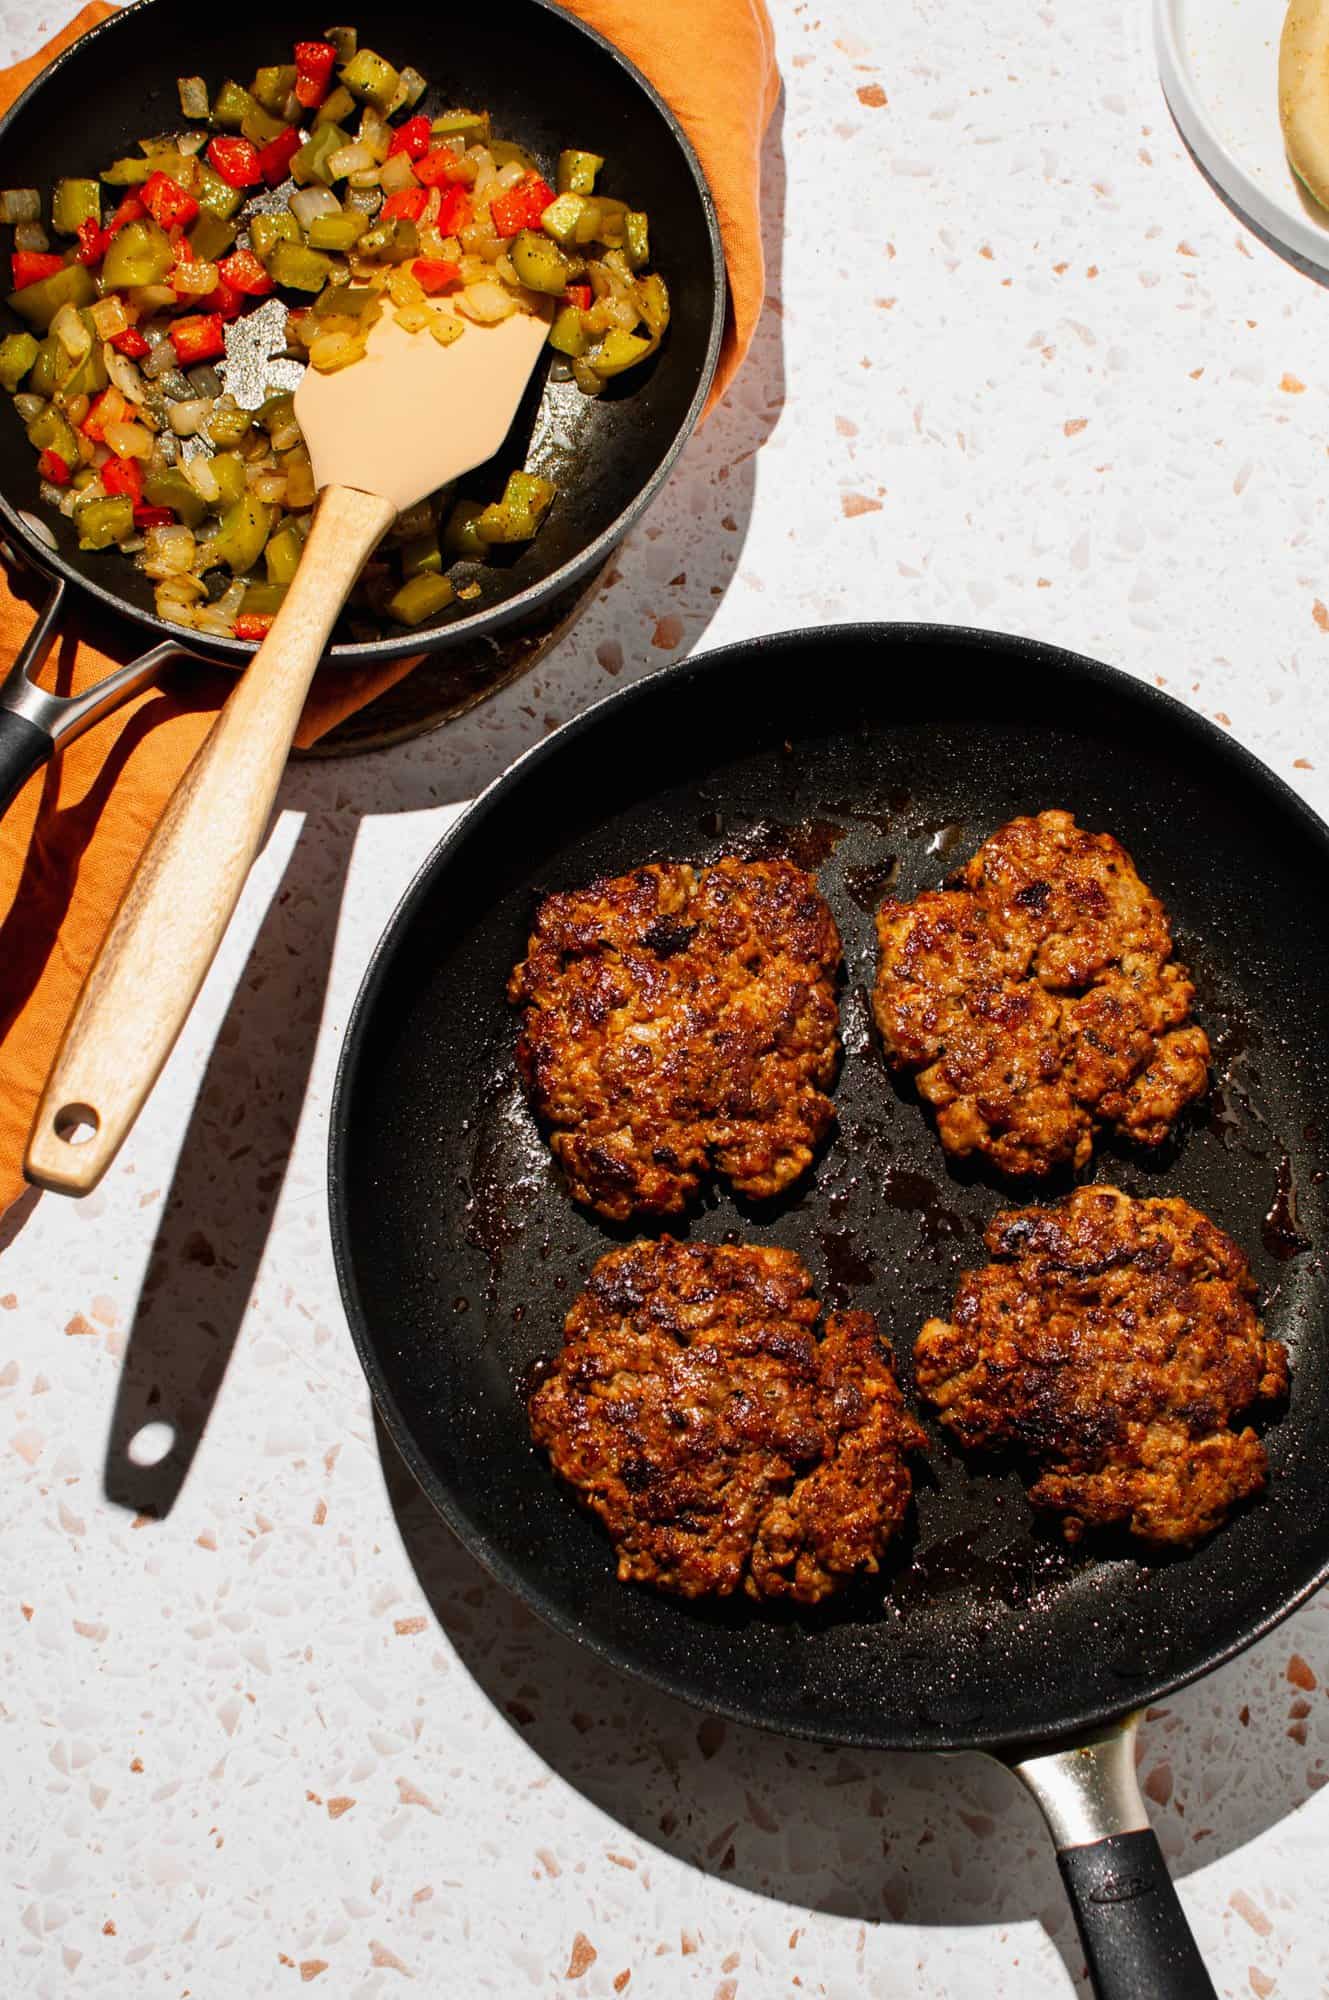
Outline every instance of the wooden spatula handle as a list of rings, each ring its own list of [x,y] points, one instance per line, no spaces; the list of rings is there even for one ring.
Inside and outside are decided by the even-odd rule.
[[[330,486],[321,495],[299,568],[269,634],[231,695],[148,840],[85,984],[56,1057],[30,1136],[24,1171],[34,1184],[80,1195],[95,1186],[127,1135],[178,1036],[222,938],[266,828],[303,702],[334,622],[363,564],[395,516],[389,501],[348,487]]]

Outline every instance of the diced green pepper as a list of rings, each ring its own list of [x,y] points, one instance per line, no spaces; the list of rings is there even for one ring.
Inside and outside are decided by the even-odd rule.
[[[58,391],[60,400],[67,404],[80,395],[94,396],[107,386],[108,373],[103,355],[103,345],[97,335],[88,310],[84,307],[79,314],[91,337],[91,343],[86,353],[76,362],[70,360],[59,341],[62,373],[60,377]]]
[[[53,396],[59,386],[68,363],[67,353],[54,335],[48,334],[39,346],[28,383],[28,392],[49,398]]]
[[[668,325],[670,316],[670,302],[665,280],[657,273],[652,273],[638,279],[634,287],[635,302],[641,317],[652,336],[658,339]]]
[[[265,263],[278,242],[300,242],[300,230],[294,216],[287,209],[271,214],[259,213],[250,219],[249,230],[253,250]]]
[[[197,259],[212,262],[225,253],[235,241],[237,230],[233,221],[225,220],[208,210],[202,210],[189,232],[189,241]]]
[[[453,506],[443,532],[443,545],[451,555],[481,560],[488,554],[487,544],[477,535],[475,523],[486,510],[483,502],[460,498]]]
[[[559,193],[569,193],[586,196],[593,192],[597,173],[604,165],[603,157],[584,151],[569,149],[560,153],[557,166],[556,185]]]
[[[378,261],[397,264],[416,256],[419,250],[419,239],[416,224],[407,217],[395,217],[391,221],[379,224],[362,237],[358,246],[361,255]]]
[[[270,581],[250,583],[246,587],[241,609],[244,615],[259,615],[274,616],[280,610],[286,595],[286,585]]]
[[[428,572],[442,573],[442,556],[435,533],[431,531],[410,539],[402,546],[401,554],[404,577],[408,580],[417,575]]]
[[[490,136],[490,119],[487,111],[476,113],[462,108],[439,115],[431,121],[431,134],[437,138],[454,138],[462,140],[466,146],[488,144]]]
[[[391,617],[408,626],[416,626],[451,603],[455,595],[454,587],[446,576],[423,572],[412,577],[401,586],[388,602],[387,611]]]
[[[227,221],[235,215],[245,198],[243,190],[233,188],[205,162],[199,162],[197,179],[191,192],[201,209]]]
[[[39,280],[9,295],[7,302],[13,311],[34,326],[46,329],[64,304],[71,303],[79,307],[92,304],[97,295],[96,285],[86,266],[75,263],[66,265],[46,279]]]
[[[586,329],[582,312],[576,305],[566,305],[556,315],[549,331],[549,345],[559,352],[574,359],[583,357],[588,351],[593,339]]]
[[[278,241],[267,260],[267,267],[276,284],[310,293],[320,291],[332,266],[328,256],[298,243]]]
[[[644,212],[629,210],[623,218],[624,242],[624,254],[629,267],[634,271],[645,265],[649,259],[649,244],[648,217]]]
[[[244,460],[232,450],[215,453],[211,461],[212,469],[218,485],[218,497],[221,504],[228,507],[242,499],[247,489]]]
[[[500,167],[513,164],[520,165],[524,172],[540,173],[539,164],[533,155],[523,147],[515,143],[501,140],[491,140],[489,150],[496,165]]]
[[[382,113],[386,113],[397,92],[400,80],[399,72],[383,58],[367,48],[359,50],[340,71],[341,81],[356,97],[372,104]]]
[[[569,246],[577,241],[577,228],[589,205],[585,197],[575,193],[567,192],[558,196],[544,211],[540,219],[540,229],[560,245]]]
[[[284,586],[293,581],[303,548],[303,540],[287,522],[268,541],[264,553],[267,577],[270,583]]]
[[[385,293],[368,286],[342,285],[328,285],[315,301],[312,310],[319,318],[331,316],[357,318],[370,307],[383,304]]]
[[[17,333],[6,336],[0,343],[0,387],[12,394],[18,390],[20,384],[29,373],[38,357],[39,344],[30,333]]]
[[[52,227],[58,233],[71,236],[77,234],[79,227],[88,220],[99,222],[101,213],[101,191],[99,181],[78,178],[57,180],[52,199]]]
[[[624,219],[628,212],[626,204],[609,197],[597,196],[588,201],[587,211],[579,221],[576,240],[579,244],[598,239],[607,246],[619,247],[624,241]]]
[[[304,185],[316,181],[331,187],[335,178],[327,164],[330,156],[349,143],[348,136],[335,121],[316,126],[308,140],[300,147],[291,160],[290,171],[297,184]]]
[[[330,122],[343,126],[355,109],[355,100],[349,91],[339,84],[329,94],[318,108],[314,120],[315,126]]]
[[[143,184],[156,168],[153,161],[145,157],[125,157],[115,161],[101,173],[100,180],[113,186],[130,186]]]
[[[205,567],[212,568],[224,563],[236,575],[244,574],[254,566],[264,549],[271,521],[272,508],[247,492],[230,506],[222,516],[217,534],[206,546]]]
[[[618,375],[643,360],[654,351],[656,341],[617,328],[609,331],[587,357],[590,365],[602,378]]]
[[[524,229],[518,233],[509,249],[508,254],[519,279],[529,289],[555,296],[561,295],[582,266],[563,252],[556,242],[536,231]]]
[[[127,222],[114,236],[105,256],[102,275],[106,290],[121,290],[159,283],[174,265],[174,250],[165,232],[151,219]]]
[[[258,69],[250,87],[250,94],[263,109],[275,115],[280,115],[295,87],[297,76],[296,65],[267,65]]]
[[[134,531],[133,504],[128,494],[82,500],[75,505],[73,518],[79,534],[79,546],[83,549],[99,550],[130,539]]]
[[[475,521],[475,534],[486,544],[521,542],[533,538],[556,492],[554,484],[536,475],[520,470],[510,473],[501,500],[484,509]]]
[[[74,491],[82,491],[97,481],[98,475],[94,467],[90,466],[82,466],[73,474],[70,484]]]
[[[364,234],[369,226],[369,218],[360,210],[348,209],[337,215],[316,216],[311,222],[308,231],[308,245],[316,250],[346,254]]]
[[[51,449],[64,459],[71,468],[80,463],[77,443],[74,432],[63,414],[53,405],[48,405],[46,409],[26,427],[26,437],[35,450]]]
[[[270,434],[288,424],[293,416],[294,404],[293,393],[285,391],[278,391],[266,399],[255,414],[255,422]]]
[[[207,421],[207,434],[214,445],[223,450],[234,449],[247,439],[253,423],[253,412],[240,408],[229,409],[215,406]]]
[[[251,93],[229,78],[222,84],[212,105],[211,118],[214,125],[239,131],[246,116],[257,107]]]
[[[207,510],[203,499],[180,469],[175,467],[167,467],[147,473],[144,480],[144,498],[148,505],[171,508],[182,521],[192,528],[198,526],[204,518]]]
[[[252,109],[245,114],[240,128],[244,137],[257,147],[262,148],[287,130],[286,121],[270,113],[256,102]]]

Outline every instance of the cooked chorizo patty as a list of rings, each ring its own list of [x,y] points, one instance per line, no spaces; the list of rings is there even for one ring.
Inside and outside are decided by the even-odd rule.
[[[1252,1428],[1232,1429],[1232,1418],[1258,1401],[1283,1397],[1289,1384],[1286,1350],[1265,1336],[1254,1307],[1255,1283],[1242,1252],[1218,1226],[1180,1199],[1134,1199],[1111,1187],[1092,1185],[1053,1206],[1001,1212],[985,1234],[994,1262],[962,1276],[951,1319],[927,1322],[914,1349],[917,1385],[965,1447],[1019,1450],[1041,1469],[1029,1492],[1035,1506],[1060,1515],[1067,1540],[1076,1541],[1085,1528],[1120,1524],[1149,1545],[1190,1544],[1218,1527],[1234,1504],[1262,1490],[1268,1470],[1264,1448]]]
[[[1165,908],[1138,877],[1129,855],[1111,835],[1087,833],[1063,810],[1012,820],[982,845],[949,888],[926,891],[910,903],[888,899],[878,911],[879,964],[873,1008],[889,1062],[915,1075],[920,1094],[934,1109],[942,1145],[952,1155],[986,1154],[1004,1173],[1041,1176],[1063,1162],[1082,1167],[1090,1158],[1096,1126],[1109,1128],[1147,1146],[1161,1144],[1184,1107],[1208,1087],[1209,1042],[1202,1029],[1188,1021],[1194,991],[1186,969],[1172,959],[1172,940]]]
[[[802,1260],[783,1248],[679,1243],[668,1238],[633,1243],[600,1259],[567,1319],[562,1353],[529,1402],[532,1430],[559,1473],[607,1528],[618,1552],[618,1576],[685,1596],[728,1596],[742,1587],[750,1597],[815,1604],[850,1579],[877,1570],[882,1550],[906,1513],[912,1489],[906,1454],[922,1447],[923,1433],[903,1404],[888,1351],[867,1311],[830,1315],[819,1338],[819,1306]]]
[[[842,956],[835,922],[812,877],[788,861],[723,859],[698,871],[685,864],[652,865],[544,900],[525,957],[510,976],[509,997],[526,1011],[516,1054],[529,1094],[576,1198],[612,1219],[681,1212],[712,1169],[747,1197],[773,1197],[806,1169],[834,1114],[829,1096],[839,1051],[835,980]]]

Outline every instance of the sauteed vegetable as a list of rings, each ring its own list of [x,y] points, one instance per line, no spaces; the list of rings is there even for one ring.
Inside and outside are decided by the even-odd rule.
[[[453,107],[432,117],[420,109],[426,78],[358,44],[354,28],[295,44],[292,61],[261,67],[246,87],[230,78],[211,96],[203,77],[179,78],[181,129],[148,139],[92,177],[58,180],[45,223],[39,190],[0,193],[0,222],[13,226],[11,309],[25,327],[0,341],[0,375],[38,456],[42,498],[75,522],[82,549],[119,549],[155,580],[159,615],[205,633],[261,639],[296,572],[316,492],[290,393],[277,386],[253,409],[226,390],[227,328],[271,298],[288,308],[273,332],[273,355],[329,371],[352,365],[385,312],[412,334],[447,344],[518,312],[549,314],[555,371],[589,395],[656,352],[669,321],[668,288],[649,263],[648,215],[599,190],[602,156],[564,150],[551,187],[531,154],[492,133],[488,112]],[[359,586],[351,609],[417,625],[454,601],[481,595],[480,582],[453,584],[447,566],[535,536],[556,492],[538,473],[518,471],[485,499],[437,495],[402,516]]]

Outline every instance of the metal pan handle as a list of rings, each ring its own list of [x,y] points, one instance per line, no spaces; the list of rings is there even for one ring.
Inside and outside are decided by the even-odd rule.
[[[170,661],[187,656],[185,647],[170,641],[160,643],[78,695],[63,697],[45,692],[32,678],[41,668],[56,639],[67,585],[56,579],[36,621],[0,687],[0,815],[6,810],[29,777],[54,755],[55,750],[83,734],[150,680]]]
[[[1216,2000],[1215,1989],[1204,1966],[1146,1812],[1135,1776],[1134,1742],[1138,1718],[1133,1718],[1073,1748],[1022,1760],[1011,1767],[1035,1797],[1051,1830],[1097,2000]]]

